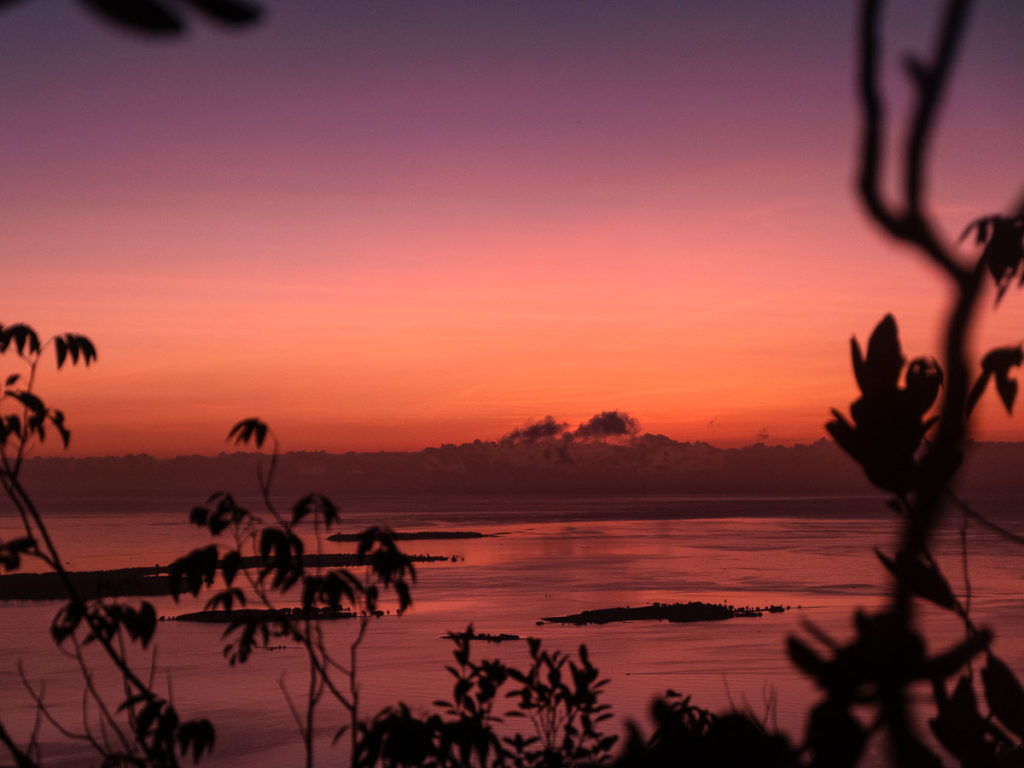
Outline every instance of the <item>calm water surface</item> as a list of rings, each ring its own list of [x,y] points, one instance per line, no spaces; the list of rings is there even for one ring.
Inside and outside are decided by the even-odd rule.
[[[457,561],[420,565],[410,612],[373,621],[358,661],[365,713],[401,699],[418,709],[450,694],[451,644],[440,636],[472,623],[478,631],[540,637],[548,647],[571,651],[585,642],[602,673],[610,678],[606,699],[616,708],[616,729],[631,719],[644,725],[651,698],[669,688],[692,694],[696,703],[714,709],[743,705],[797,735],[815,689],[786,662],[784,641],[808,620],[840,639],[849,636],[852,610],[880,606],[888,580],[872,549],[891,550],[898,523],[879,498],[803,498],[397,499],[356,500],[342,509],[346,531],[381,523],[400,529],[475,530],[494,535],[483,539],[409,542],[407,551],[457,557]],[[282,688],[301,701],[305,678],[300,649],[257,652],[247,665],[232,669],[222,657],[221,626],[165,622],[157,630],[155,675],[186,717],[207,716],[217,725],[216,766],[280,766],[300,763],[298,737]],[[211,539],[186,523],[191,499],[48,501],[43,506],[65,560],[76,570],[164,563]],[[45,695],[55,717],[70,730],[82,730],[82,680],[73,662],[55,652],[47,632],[56,604],[5,604],[0,607],[0,716],[13,733],[29,733],[35,712],[17,668]],[[1017,670],[1024,670],[1024,552],[991,534],[974,528],[969,539],[973,616],[996,627],[996,650]],[[678,624],[640,622],[583,627],[535,624],[540,617],[597,608],[689,599],[751,606],[778,603],[793,606],[787,613],[710,623]],[[47,766],[88,764],[91,754],[44,722],[39,728]],[[941,533],[934,549],[957,591],[962,588],[959,533],[953,524]],[[990,497],[976,503],[1009,528],[1024,529],[1019,498]],[[343,717],[326,706],[322,716],[323,765],[341,763],[348,752],[343,742],[331,750],[328,745]],[[525,643],[475,644],[476,655],[524,663]],[[959,640],[957,626],[931,612],[925,616],[938,647]],[[356,629],[349,621],[323,625],[340,655]],[[170,616],[198,608],[194,603],[155,599],[158,613]],[[343,551],[348,545],[326,543],[327,551]],[[16,534],[8,521],[0,536]]]

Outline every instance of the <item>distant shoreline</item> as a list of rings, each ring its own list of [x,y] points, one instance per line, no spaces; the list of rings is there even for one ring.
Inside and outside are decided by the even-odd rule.
[[[649,433],[605,440],[548,438],[474,442],[408,451],[355,452],[295,451],[278,456],[274,487],[280,495],[301,498],[314,489],[337,502],[361,497],[438,499],[451,497],[496,496],[507,498],[601,496],[659,497],[868,496],[884,498],[868,481],[859,465],[829,440],[784,446],[759,443],[739,448],[720,448],[704,442],[680,442],[663,435]],[[223,452],[216,456],[193,455],[159,459],[145,454],[83,458],[36,456],[25,461],[22,482],[40,498],[172,497],[183,499],[183,512],[214,490],[224,490],[260,506],[255,481],[256,466],[268,459],[263,453]],[[1016,469],[1024,463],[1024,442],[974,442],[962,474],[961,490],[965,493],[1021,494],[1024,489]]]

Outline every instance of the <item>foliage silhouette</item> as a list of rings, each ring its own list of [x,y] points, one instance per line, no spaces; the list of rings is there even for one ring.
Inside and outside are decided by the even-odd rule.
[[[782,768],[799,765],[799,755],[785,736],[773,732],[766,725],[749,714],[737,711],[716,714],[691,704],[691,698],[670,690],[664,696],[654,701],[651,712],[655,728],[651,737],[645,740],[633,725],[626,747],[617,762],[617,766],[641,768],[675,765],[683,765],[694,768],[744,768],[750,766],[765,768]]]
[[[28,372],[6,375],[0,402],[0,484],[17,511],[25,536],[0,543],[0,568],[7,572],[17,570],[26,556],[41,561],[62,580],[67,600],[53,619],[50,633],[55,644],[74,657],[81,668],[85,689],[82,732],[61,731],[88,744],[101,756],[103,765],[178,766],[179,758],[188,755],[196,762],[215,744],[212,725],[206,720],[182,721],[174,706],[128,663],[125,641],[148,648],[158,622],[152,605],[144,600],[137,606],[95,597],[84,597],[69,575],[42,516],[21,481],[22,463],[31,444],[45,440],[47,424],[55,429],[66,447],[71,437],[62,411],[49,408],[34,391],[35,378],[44,353],[52,345],[58,371],[68,362],[89,366],[98,356],[89,338],[71,332],[42,341],[30,326],[19,324],[0,326],[0,354],[13,352]],[[83,654],[83,646],[97,644],[123,683],[125,697],[113,711],[92,683],[93,673]],[[0,723],[0,740],[20,768],[39,765],[41,752],[35,731],[21,747]],[[53,720],[40,695],[25,681],[41,717]],[[88,709],[90,701],[95,709],[94,718],[102,733],[95,736]]]
[[[185,8],[195,12],[216,23],[230,27],[240,27],[252,24],[260,19],[262,14],[260,6],[241,0],[79,0],[95,15],[121,29],[134,33],[155,36],[170,36],[182,34],[187,29]],[[14,5],[19,0],[0,0],[0,10],[6,5]]]
[[[405,703],[387,708],[362,727],[356,764],[369,768],[376,765],[399,766],[506,766],[522,768],[599,765],[608,763],[618,736],[603,733],[599,726],[611,717],[608,705],[598,701],[607,682],[590,661],[585,644],[580,646],[578,663],[562,653],[543,650],[539,640],[529,639],[530,666],[524,671],[497,660],[472,661],[471,646],[474,633],[471,625],[464,633],[453,633],[455,667],[447,667],[455,679],[451,699],[434,702],[440,712],[417,717]],[[507,718],[521,718],[530,722],[532,734],[499,735],[499,730]],[[514,701],[516,708],[501,715],[495,713],[501,695]],[[503,690],[508,683],[520,686],[511,690]]]
[[[1024,361],[1024,346],[1000,346],[982,356],[979,376],[971,383],[966,342],[988,278],[998,306],[1014,283],[1024,285],[1024,210],[978,217],[963,232],[982,253],[967,258],[944,240],[925,202],[927,152],[973,2],[946,0],[931,59],[906,59],[914,102],[899,163],[902,184],[895,202],[883,195],[883,139],[887,133],[880,88],[882,0],[862,0],[858,46],[862,126],[858,186],[869,215],[893,238],[908,243],[947,278],[957,297],[946,323],[941,362],[921,356],[906,364],[894,315],[886,315],[871,333],[865,353],[855,337],[851,342],[852,366],[861,394],[847,416],[835,409],[827,430],[877,487],[890,494],[903,526],[893,554],[877,551],[880,564],[893,578],[890,599],[882,610],[854,614],[854,639],[842,644],[814,626],[786,643],[789,657],[821,689],[821,699],[809,710],[803,742],[796,746],[746,712],[710,713],[671,691],[653,704],[654,732],[645,739],[634,725],[617,765],[855,766],[874,736],[884,736],[893,766],[937,766],[950,757],[967,766],[1024,766],[1024,685],[993,649],[993,632],[971,618],[969,588],[961,600],[929,550],[938,524],[954,506],[963,514],[962,542],[972,520],[1019,542],[955,496],[953,484],[967,445],[969,417],[992,383],[1005,409],[1012,411],[1019,386],[1012,374]],[[577,661],[530,640],[530,666],[523,671],[499,661],[471,659],[472,628],[455,637],[454,695],[424,716],[399,703],[368,720],[360,720],[357,653],[383,593],[393,591],[401,611],[410,606],[414,569],[387,529],[369,528],[358,542],[365,572],[306,566],[300,529],[311,528],[314,542],[339,520],[337,507],[323,495],[308,494],[282,515],[271,499],[279,442],[264,422],[246,418],[227,435],[240,444],[273,445],[268,465],[256,475],[268,522],[239,505],[229,493],[217,492],[191,511],[190,522],[232,542],[199,548],[175,562],[171,580],[178,594],[209,592],[207,610],[229,610],[247,604],[242,582],[270,614],[231,623],[223,653],[231,664],[244,664],[254,648],[283,636],[302,644],[309,664],[307,695],[301,708],[288,699],[304,741],[306,766],[313,765],[316,710],[325,697],[338,701],[349,715],[336,734],[350,733],[352,765],[519,766],[603,764],[611,761],[616,738],[600,730],[610,713],[600,700],[605,684],[582,645]],[[95,362],[96,350],[86,337],[70,333],[42,342],[28,325],[0,326],[0,353],[15,353],[29,371],[7,375],[0,397],[0,482],[20,515],[25,535],[0,544],[0,568],[10,572],[35,557],[63,578],[68,598],[50,626],[53,640],[77,658],[94,716],[113,736],[95,737],[84,717],[82,739],[92,746],[106,765],[176,766],[182,757],[198,761],[214,746],[214,727],[206,720],[181,721],[173,705],[139,677],[125,657],[125,642],[148,648],[157,625],[153,606],[83,598],[68,577],[41,516],[19,479],[26,448],[53,428],[66,446],[70,437],[62,411],[48,408],[32,387],[41,355],[52,343],[57,365]],[[88,6],[125,27],[152,33],[179,32],[184,22],[175,2],[87,0]],[[96,691],[81,647],[96,643],[125,684],[126,698],[112,710]],[[336,661],[316,620],[321,611],[357,613],[359,625],[345,664]],[[921,600],[938,607],[962,631],[964,639],[935,654],[918,623]],[[189,4],[223,22],[244,23],[256,18],[254,8],[236,0],[191,0]],[[0,739],[19,768],[37,766],[41,758],[35,734],[21,747],[0,723]],[[930,690],[931,742],[916,727],[915,695]],[[550,420],[513,434],[515,440],[559,431],[565,427]],[[530,722],[532,734],[507,735],[507,720],[518,717]],[[259,560],[255,574],[241,565],[247,546]],[[285,612],[275,600],[298,595],[299,610]],[[42,715],[50,717],[40,696],[29,688]],[[509,700],[515,709],[498,715],[499,702]]]
[[[842,448],[861,464],[871,482],[896,496],[891,504],[905,522],[895,557],[877,554],[894,579],[890,604],[876,614],[855,614],[856,638],[843,646],[817,630],[813,632],[829,651],[824,657],[795,636],[789,640],[789,656],[826,694],[810,715],[806,744],[812,765],[855,765],[870,735],[884,732],[894,766],[941,766],[942,760],[915,730],[911,688],[920,681],[930,683],[936,715],[928,723],[937,742],[964,765],[1024,765],[1021,720],[1024,715],[1024,692],[1012,671],[991,651],[992,631],[975,626],[969,615],[969,593],[962,604],[929,552],[930,539],[954,498],[952,484],[967,445],[968,417],[992,378],[1007,411],[1012,409],[1017,387],[1008,370],[1021,364],[1020,346],[994,349],[982,359],[982,373],[972,388],[968,387],[967,338],[987,273],[994,281],[997,305],[1019,270],[1023,256],[1021,215],[984,217],[969,224],[964,236],[974,231],[983,253],[967,262],[943,241],[924,203],[925,159],[936,118],[964,32],[971,1],[948,0],[930,62],[908,57],[907,68],[915,98],[902,156],[903,189],[898,203],[885,200],[881,190],[884,121],[879,82],[881,0],[863,0],[859,38],[862,133],[859,185],[861,197],[873,219],[895,238],[909,243],[948,278],[957,296],[945,328],[944,372],[934,360],[912,361],[901,388],[898,383],[904,362],[894,318],[886,315],[873,332],[865,359],[855,338],[852,343],[854,371],[863,396],[851,406],[853,426],[837,410],[827,428]],[[927,658],[925,639],[917,625],[915,600],[925,600],[941,607],[963,624],[964,641],[943,652]],[[978,711],[971,660],[983,654],[986,662],[982,674],[988,714]],[[938,415],[925,418],[943,385],[943,398]],[[962,540],[966,548],[967,508],[965,504]],[[870,718],[865,725],[858,711]]]
[[[245,664],[255,648],[267,646],[283,638],[301,644],[308,661],[307,697],[302,712],[281,685],[302,736],[306,767],[314,764],[314,736],[317,710],[325,697],[335,700],[348,714],[348,722],[337,726],[335,741],[349,731],[355,761],[359,728],[359,686],[357,658],[370,621],[378,614],[382,591],[394,591],[400,614],[412,604],[410,583],[416,579],[412,561],[399,550],[389,529],[372,526],[361,533],[356,553],[365,566],[361,576],[346,568],[322,569],[316,559],[311,569],[304,558],[303,528],[309,528],[319,553],[323,537],[339,519],[338,509],[328,497],[312,492],[294,503],[289,516],[279,512],[272,498],[272,487],[280,448],[276,436],[264,422],[253,417],[236,423],[226,437],[241,445],[252,443],[261,448],[268,438],[273,446],[268,465],[257,469],[259,489],[268,522],[236,503],[232,495],[219,490],[190,512],[190,523],[208,530],[215,539],[230,532],[232,541],[223,547],[215,544],[196,549],[172,563],[172,593],[176,598],[184,591],[196,596],[212,589],[219,569],[225,588],[213,592],[205,606],[206,611],[227,610],[246,605],[245,591],[233,585],[240,575],[263,609],[260,613],[245,612],[229,623],[224,635],[229,641],[222,650],[230,665]],[[346,665],[339,662],[331,651],[318,619],[326,616],[350,615],[357,619],[358,628],[348,648]],[[241,565],[254,556],[260,564],[255,575]],[[299,607],[284,609],[276,599],[297,599]]]

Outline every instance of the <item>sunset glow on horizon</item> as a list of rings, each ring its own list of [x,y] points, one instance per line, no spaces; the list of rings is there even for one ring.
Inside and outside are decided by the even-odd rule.
[[[817,441],[832,407],[845,410],[857,394],[848,356],[851,334],[864,342],[885,313],[896,314],[906,356],[937,355],[948,291],[935,271],[869,225],[852,193],[857,133],[853,62],[854,8],[838,3],[523,2],[509,3],[315,2],[271,3],[260,26],[231,34],[202,23],[181,40],[156,42],[112,31],[75,7],[37,1],[0,12],[0,94],[6,113],[0,132],[0,249],[5,257],[2,323],[27,322],[44,335],[74,330],[92,338],[100,356],[90,369],[42,370],[38,392],[66,412],[73,436],[68,455],[217,453],[231,424],[255,415],[270,423],[286,450],[410,450],[500,436],[548,414],[574,425],[605,409],[629,412],[646,431],[723,446]],[[1018,79],[1024,59],[1010,15],[1024,23],[1024,6],[1003,1],[978,8],[932,154],[930,197],[951,241],[974,218],[1014,207],[1024,191],[1024,97]],[[1024,340],[1024,297],[1011,291],[995,311],[987,298],[975,352]],[[891,36],[911,50],[932,31],[919,3],[897,3]],[[1024,427],[986,396],[975,437],[1024,440]],[[889,77],[893,111],[901,115],[907,90],[896,59]],[[56,441],[37,452],[59,453]]]

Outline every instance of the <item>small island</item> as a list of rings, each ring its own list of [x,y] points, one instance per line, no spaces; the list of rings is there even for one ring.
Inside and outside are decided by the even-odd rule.
[[[311,609],[308,615],[300,608],[283,608],[279,609],[250,609],[212,610],[187,613],[172,617],[159,617],[163,621],[178,621],[208,623],[253,623],[273,621],[296,622],[306,620],[325,621],[357,618],[359,614],[347,609],[334,610],[327,608]],[[385,615],[385,611],[375,611],[374,615],[378,617]]]
[[[171,565],[157,565],[95,571],[70,571],[66,573],[67,579],[83,600],[100,597],[161,596],[172,594]],[[52,571],[40,573],[13,573],[0,575],[0,601],[65,600],[68,596],[68,588],[61,574]],[[367,564],[366,558],[354,553],[304,554],[301,559],[304,568],[354,567]],[[412,554],[407,557],[414,563],[456,562],[456,557],[421,554]],[[262,566],[263,562],[259,556],[245,556],[240,559],[239,566],[244,569],[254,569]]]
[[[677,623],[724,620],[734,618],[760,617],[765,612],[777,613],[786,610],[782,605],[770,605],[763,608],[745,606],[740,608],[731,605],[698,602],[666,603],[656,602],[650,605],[635,607],[623,607],[588,610],[579,613],[562,616],[544,617],[538,623],[556,623],[582,625],[641,620],[669,621]]]
[[[498,643],[521,639],[519,635],[503,633],[497,634],[470,632],[468,635],[470,640],[478,640],[493,643]],[[450,632],[442,637],[442,639],[454,640],[458,640],[466,638],[467,632]]]
[[[429,540],[474,539],[491,537],[495,535],[469,531],[414,531],[412,532],[393,532],[392,536],[396,541]],[[362,539],[362,533],[335,533],[326,538],[330,541],[337,542],[356,542]]]

